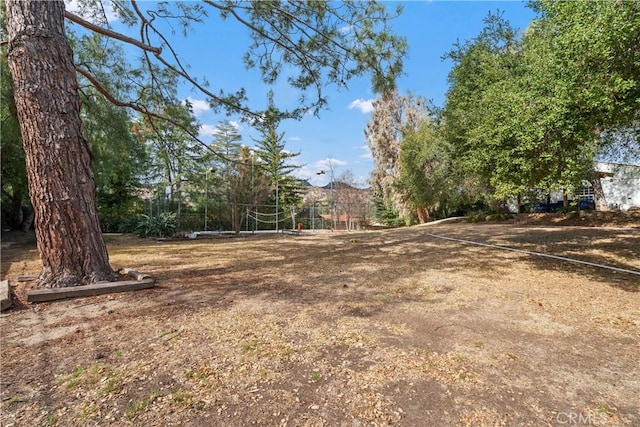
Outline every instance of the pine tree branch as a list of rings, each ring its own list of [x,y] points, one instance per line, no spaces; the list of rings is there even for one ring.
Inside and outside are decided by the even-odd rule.
[[[82,68],[78,66],[74,67],[78,73],[84,77],[95,87],[97,91],[101,94],[110,102],[117,106],[130,108],[143,114],[147,114],[147,110],[143,107],[137,104],[129,102],[124,102],[119,100],[112,96],[109,92],[89,71]]]
[[[151,21],[144,16],[138,6],[136,1],[132,0],[131,4],[142,23],[141,30],[141,36],[150,29],[165,43],[168,48],[170,53],[177,65],[173,65],[158,53],[155,54],[155,58],[166,67],[174,72],[196,87],[196,88],[216,102],[226,106],[229,110],[233,110],[255,118],[260,116],[248,108],[241,105],[232,103],[210,91],[191,76],[182,64],[178,56],[165,36],[159,31],[155,27]],[[146,61],[150,62],[149,57]],[[148,33],[146,38],[149,38]],[[152,75],[154,73],[150,70]]]
[[[138,112],[147,117],[165,121],[178,127],[185,132],[195,141],[203,146],[217,157],[225,161],[233,163],[237,163],[237,160],[228,158],[225,155],[218,152],[213,149],[199,138],[199,136],[183,125],[170,117],[150,111],[142,105],[134,103],[121,101],[112,96],[108,90],[88,71],[80,67],[76,66],[76,71],[90,82],[98,92],[106,98],[110,102],[116,106],[128,108]],[[154,127],[152,121],[150,126]]]
[[[162,48],[150,46],[132,38],[111,30],[103,28],[90,22],[85,20],[80,17],[65,10],[65,17],[71,21],[88,29],[110,38],[116,39],[133,45],[145,51],[151,52],[158,55],[162,52]]]

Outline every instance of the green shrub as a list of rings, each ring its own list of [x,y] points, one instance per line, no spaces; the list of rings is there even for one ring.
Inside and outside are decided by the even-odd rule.
[[[101,200],[97,200],[98,213],[103,233],[104,232],[131,233],[135,231],[139,219],[139,215],[143,213],[143,205],[141,200],[137,198],[127,197],[123,196],[121,200],[119,199],[109,201]]]
[[[139,223],[139,217],[133,216],[122,220],[117,224],[116,232],[121,233],[134,233],[136,230]]]
[[[175,232],[177,225],[176,213],[160,213],[159,215],[151,217],[152,216],[143,215],[139,221],[135,233],[141,237],[147,237],[151,236],[156,237],[170,237]]]

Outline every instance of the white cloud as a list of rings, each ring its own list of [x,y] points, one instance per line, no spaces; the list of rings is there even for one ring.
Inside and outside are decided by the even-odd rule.
[[[305,164],[295,171],[294,174],[297,178],[306,180],[314,186],[323,186],[328,184],[331,179],[331,169],[333,168],[334,179],[337,179],[339,175],[339,171],[336,170],[337,168],[347,166],[348,162],[341,160],[331,158],[327,158],[315,162],[311,164]]]
[[[349,165],[347,161],[331,158],[327,158],[318,161],[313,164],[317,168],[316,172],[320,171],[324,171],[325,175],[329,175],[333,169],[334,176],[337,173],[335,168],[342,167]]]
[[[356,185],[361,188],[369,188],[369,181],[370,177],[368,176],[363,176],[361,175],[354,178],[354,180]]]
[[[299,179],[311,181],[311,177],[315,173],[312,169],[312,168],[305,164],[303,165],[299,165],[300,167],[292,172],[295,177]]]
[[[328,184],[328,179],[315,175],[314,175],[307,179],[307,180],[312,186],[321,187],[322,187]]]
[[[373,157],[370,149],[368,145],[366,144],[364,144],[353,148],[355,148],[364,151],[364,153],[359,155],[358,157],[362,159],[372,159]]]
[[[293,136],[288,138],[289,141],[301,141],[301,138],[296,136]]]
[[[78,4],[77,0],[65,0],[65,10],[66,10],[72,13],[76,14],[80,11],[80,7]]]
[[[187,101],[191,104],[192,108],[192,110],[195,116],[198,116],[205,112],[210,110],[210,106],[209,106],[208,102],[204,101],[205,100],[194,99],[190,97],[187,97],[185,101],[182,102],[186,104]]]
[[[352,31],[353,27],[352,25],[347,25],[342,27],[338,30],[343,34],[346,34]]]
[[[218,125],[205,124],[201,124],[199,128],[199,135],[201,139],[204,137],[213,137],[219,134]],[[235,121],[229,121],[228,123],[233,127],[239,132],[242,128],[239,122]]]
[[[364,99],[356,99],[350,103],[348,108],[351,109],[359,109],[362,113],[366,114],[370,113],[374,111],[374,107],[373,105],[374,99],[362,100]]]
[[[209,137],[217,135],[218,131],[218,130],[217,126],[206,124],[202,124],[199,129],[199,133],[201,137],[205,136],[209,136]]]

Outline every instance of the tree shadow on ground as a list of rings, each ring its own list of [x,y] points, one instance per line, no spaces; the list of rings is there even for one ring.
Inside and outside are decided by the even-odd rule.
[[[428,383],[395,392],[396,382],[383,392],[406,405],[410,416],[424,416],[423,409],[435,403],[449,409],[453,401],[440,386],[447,384],[460,399],[469,399],[467,406],[504,408],[512,404],[520,417],[509,420],[523,425],[540,415],[540,409],[531,409],[522,403],[511,403],[509,392],[530,393],[529,384],[551,379],[546,391],[563,390],[567,380],[579,374],[614,388],[610,367],[601,361],[617,360],[615,374],[632,372],[635,360],[623,350],[632,344],[633,332],[612,335],[609,328],[571,330],[584,324],[594,325],[597,319],[582,320],[580,311],[571,311],[571,316],[557,317],[581,293],[579,277],[584,277],[585,299],[601,289],[619,298],[621,290],[637,292],[635,277],[617,276],[601,269],[440,239],[429,234],[453,236],[463,239],[577,257],[582,251],[589,261],[633,268],[637,253],[637,235],[613,231],[580,235],[544,229],[464,227],[421,227],[365,233],[336,233],[331,236],[268,237],[251,240],[146,242],[137,240],[109,247],[114,263],[123,264],[152,275],[158,282],[155,289],[61,302],[58,309],[53,304],[33,305],[34,313],[21,313],[10,321],[22,320],[22,330],[42,338],[31,347],[19,339],[12,339],[22,358],[14,358],[11,373],[21,372],[31,382],[49,383],[56,394],[64,388],[56,384],[57,374],[73,372],[73,368],[108,362],[118,366],[138,363],[161,371],[166,359],[152,359],[177,348],[170,356],[186,362],[172,372],[177,385],[188,384],[184,370],[193,366],[213,366],[220,346],[228,346],[241,352],[242,342],[262,323],[277,323],[273,330],[281,331],[290,323],[296,326],[286,331],[285,341],[307,342],[309,329],[318,328],[331,333],[346,323],[349,333],[366,330],[379,338],[371,348],[324,344],[310,357],[311,365],[287,360],[283,372],[309,372],[317,361],[336,367],[350,366],[348,372],[367,371],[372,364],[383,370],[386,359],[373,359],[370,352],[401,348],[404,355],[427,351],[455,357],[471,355],[470,369],[491,380],[486,389],[421,372],[416,379]],[[538,306],[530,297],[551,287],[536,287],[536,281],[558,280],[552,285],[563,288],[562,275],[570,275],[572,287],[552,305]],[[132,399],[139,387],[157,387],[166,377],[145,381],[137,378],[119,400]],[[265,393],[279,393],[297,383],[284,374],[285,382],[262,386]],[[558,407],[553,395],[532,401],[546,412]],[[181,322],[195,322],[186,328],[197,340],[180,341]],[[301,397],[313,393],[317,385],[303,382]],[[53,407],[47,392],[42,392],[45,408]],[[350,383],[350,377],[345,376],[326,384]],[[529,274],[526,281],[511,280],[515,274]],[[613,297],[598,315],[618,303]],[[611,358],[610,347],[625,357]],[[191,353],[202,347],[213,354]],[[399,374],[392,374],[392,381],[405,381]],[[217,327],[221,336],[208,334]],[[406,390],[418,390],[422,394],[412,395]],[[589,400],[598,393],[587,391]],[[556,367],[558,375],[546,367]],[[407,417],[405,425],[415,424]]]
[[[433,274],[444,273],[468,275],[468,280],[499,280],[512,273],[514,262],[526,264],[530,273],[545,281],[545,271],[571,275],[629,292],[639,292],[640,276],[597,267],[440,239],[434,235],[443,236],[518,249],[546,253],[635,271],[640,257],[640,231],[618,229],[517,227],[509,225],[457,225],[417,227],[370,232],[332,234],[329,238],[313,236],[261,236],[255,239],[237,239],[157,242],[137,239],[114,243],[110,250],[120,263],[152,275],[160,286],[149,295],[156,295],[158,289],[168,290],[163,300],[173,300],[175,304],[204,303],[213,305],[245,295],[274,300],[282,299],[304,305],[313,305],[321,301],[342,303],[345,313],[360,316],[369,316],[390,308],[389,304],[410,302],[422,297],[425,302],[432,301],[447,290],[447,285],[428,279]],[[8,259],[3,259],[3,272],[13,263],[32,258],[27,246],[11,249]],[[410,291],[422,282],[432,288],[430,292],[419,294]],[[360,302],[367,299],[368,306],[364,308]],[[562,279],[556,285],[563,286]]]
[[[607,229],[573,230],[533,228],[524,230],[511,227],[491,228],[469,226],[464,228],[418,228],[369,233],[335,234],[330,239],[298,238],[279,238],[265,239],[245,250],[250,258],[226,259],[224,267],[182,267],[175,263],[168,269],[159,271],[157,275],[160,284],[167,283],[170,288],[169,297],[185,303],[215,304],[247,296],[263,298],[268,301],[284,300],[307,307],[319,303],[338,304],[346,315],[365,317],[392,310],[395,305],[411,302],[433,302],[452,288],[429,277],[441,273],[468,275],[468,280],[502,280],[513,272],[514,262],[528,266],[529,274],[545,280],[545,271],[576,276],[629,292],[639,292],[640,281],[636,275],[571,262],[439,239],[430,234],[443,235],[490,244],[551,254],[631,270],[637,269],[633,261],[640,259],[640,234]],[[199,249],[198,256],[214,260],[218,258],[221,247],[213,242]],[[428,292],[417,293],[411,291],[421,285],[431,287]],[[564,286],[561,278],[556,286]],[[238,242],[238,249],[247,242]]]

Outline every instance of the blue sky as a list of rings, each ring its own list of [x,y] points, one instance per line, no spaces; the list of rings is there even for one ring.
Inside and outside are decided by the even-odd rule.
[[[404,63],[404,74],[397,83],[401,93],[408,91],[431,100],[438,106],[443,105],[451,63],[440,58],[452,48],[456,40],[464,41],[475,37],[483,27],[483,19],[490,12],[500,10],[513,26],[523,31],[535,16],[523,1],[409,1],[404,3],[404,13],[392,22],[393,31],[408,38],[409,53]],[[364,185],[373,167],[371,156],[366,146],[364,130],[371,113],[371,102],[375,97],[367,77],[349,81],[348,90],[328,90],[329,109],[321,112],[320,117],[308,116],[302,120],[282,122],[278,130],[285,133],[286,146],[289,151],[300,152],[298,162],[303,166],[296,172],[299,178],[307,179],[315,185],[325,185],[330,179],[329,169],[333,169],[336,178],[346,171],[352,172],[357,181]],[[195,25],[186,38],[179,35],[171,36],[171,43],[184,62],[189,64],[192,75],[207,79],[213,92],[223,89],[231,92],[245,87],[250,101],[264,108],[268,88],[261,83],[259,73],[254,70],[246,70],[241,60],[250,42],[245,28],[230,21],[223,22],[213,15],[205,24]],[[210,143],[216,125],[225,119],[237,123],[245,145],[254,146],[255,131],[233,117],[213,113],[208,107],[203,94],[192,90],[186,85],[180,89],[179,97],[190,100],[201,127],[201,140]],[[273,88],[277,105],[292,106],[297,94],[284,83],[277,83]],[[388,8],[392,11],[398,3],[389,1]],[[316,175],[318,170],[326,170],[326,175]],[[141,2],[142,8],[151,3]]]
[[[441,59],[457,40],[463,41],[475,37],[482,29],[484,17],[491,11],[501,10],[513,26],[522,30],[531,22],[535,14],[522,2],[450,2],[413,1],[404,3],[404,13],[392,23],[395,33],[408,37],[409,55],[405,62],[405,75],[397,82],[401,93],[408,91],[432,100],[436,105],[442,106],[447,88],[447,76],[452,64]],[[325,185],[330,179],[330,165],[336,178],[349,169],[360,183],[364,184],[374,166],[364,136],[364,130],[370,115],[370,103],[375,97],[367,78],[350,81],[348,90],[329,91],[329,109],[321,112],[320,117],[309,116],[300,121],[285,121],[278,130],[285,133],[287,150],[301,153],[297,160],[303,165],[296,174],[316,185]],[[244,69],[241,58],[248,45],[244,30],[221,23],[217,31],[208,26],[190,34],[185,45],[179,46],[196,75],[206,75],[212,88],[223,87],[230,90],[246,86],[250,99],[263,104],[266,99],[258,74]],[[210,110],[197,108],[206,106],[203,95],[185,90],[182,95],[189,98],[196,108],[198,120],[204,125],[201,134],[206,142],[213,138],[208,134],[217,123],[227,117],[213,114]],[[295,93],[283,84],[275,85],[275,101],[286,105],[295,100]],[[244,144],[253,145],[252,137],[258,136],[245,125],[239,124]],[[396,2],[387,2],[389,9],[395,8]],[[325,175],[316,175],[317,170],[327,170]]]

